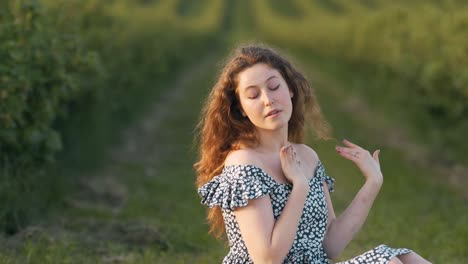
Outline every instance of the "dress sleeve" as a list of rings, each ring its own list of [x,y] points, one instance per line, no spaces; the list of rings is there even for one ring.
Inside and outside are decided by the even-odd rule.
[[[198,192],[202,198],[201,203],[211,208],[215,206],[219,206],[223,209],[228,209],[232,210],[237,207],[242,207],[247,205],[249,200],[258,198],[264,195],[269,194],[274,185],[273,181],[264,171],[257,167],[252,165],[231,165],[224,168],[221,174],[216,176],[210,181],[199,188]]]
[[[327,184],[329,192],[334,192],[334,189],[335,179],[331,177],[328,175],[327,174],[324,167],[322,163],[320,161],[320,167],[317,173],[319,174],[317,175],[320,179],[321,181],[325,181],[326,185]]]

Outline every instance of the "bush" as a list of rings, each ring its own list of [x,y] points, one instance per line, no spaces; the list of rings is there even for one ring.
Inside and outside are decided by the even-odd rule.
[[[42,215],[63,202],[63,194],[70,191],[75,175],[98,165],[103,161],[109,146],[118,139],[120,130],[134,119],[166,89],[168,82],[182,66],[195,60],[202,50],[207,51],[217,45],[215,34],[219,29],[222,6],[219,1],[206,2],[200,18],[192,16],[188,19],[176,15],[177,1],[145,1],[137,2],[126,0],[69,0],[65,1],[45,0],[7,0],[0,2],[0,229],[10,234],[32,221],[36,215]]]
[[[10,0],[1,5],[0,24],[0,152],[2,159],[0,163],[1,175],[0,184],[3,188],[0,193],[1,201],[6,204],[0,208],[0,229],[11,230],[22,221],[22,215],[27,214],[24,204],[33,203],[36,198],[31,192],[43,182],[30,174],[40,175],[43,164],[54,160],[54,154],[62,148],[60,133],[51,126],[56,118],[64,114],[64,105],[72,99],[78,97],[87,92],[89,88],[84,80],[89,77],[98,75],[98,58],[95,53],[85,49],[82,40],[76,34],[57,31],[38,2],[33,0],[18,1]]]

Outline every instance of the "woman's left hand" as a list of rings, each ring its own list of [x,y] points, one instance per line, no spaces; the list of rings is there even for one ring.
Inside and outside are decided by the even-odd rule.
[[[371,155],[369,151],[345,139],[343,142],[347,147],[336,146],[337,152],[342,156],[354,162],[363,174],[367,181],[371,181],[378,184],[383,184],[383,176],[380,169],[379,156],[380,150],[377,150]]]

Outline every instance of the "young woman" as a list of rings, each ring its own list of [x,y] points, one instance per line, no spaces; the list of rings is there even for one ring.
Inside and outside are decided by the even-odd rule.
[[[194,166],[198,175],[197,179],[198,191],[202,198],[202,203],[211,208],[208,217],[212,231],[219,236],[225,232],[229,241],[230,250],[222,263],[327,263],[338,256],[362,226],[383,182],[378,156],[380,151],[370,152],[346,140],[343,146],[336,146],[338,154],[356,164],[366,179],[365,183],[347,208],[339,217],[335,216],[329,192],[333,191],[334,179],[328,176],[316,152],[307,145],[302,144],[306,122],[310,122],[319,138],[329,138],[327,125],[323,118],[315,95],[305,77],[284,58],[270,48],[261,46],[246,46],[238,48],[223,69],[204,106],[198,127],[200,132],[200,159]],[[395,249],[382,245],[344,263],[429,263],[410,249]]]

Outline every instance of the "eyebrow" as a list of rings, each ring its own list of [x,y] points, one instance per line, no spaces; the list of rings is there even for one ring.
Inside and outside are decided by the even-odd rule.
[[[269,81],[270,79],[277,78],[277,76],[274,75],[270,76],[266,81],[265,79],[265,83]],[[250,85],[246,87],[245,90],[249,89],[250,88],[254,88],[258,86],[255,85]]]

